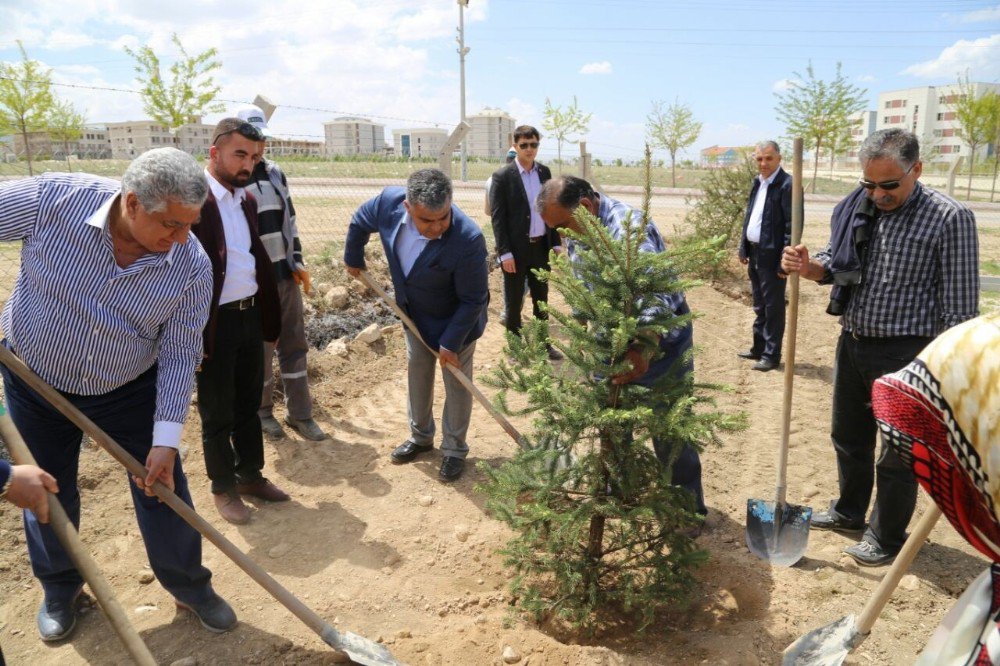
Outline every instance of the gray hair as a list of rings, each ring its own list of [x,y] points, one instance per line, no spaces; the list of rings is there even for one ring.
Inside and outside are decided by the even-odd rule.
[[[772,148],[775,153],[780,156],[781,152],[779,144],[773,140],[766,140],[760,142],[756,144],[756,150],[763,150],[769,147]]]
[[[127,168],[122,178],[121,184],[123,195],[133,191],[144,209],[149,212],[162,212],[171,201],[186,207],[201,207],[207,198],[208,188],[203,169],[191,155],[170,146],[147,151],[132,161]]]
[[[919,141],[914,133],[896,128],[876,131],[867,137],[861,145],[858,152],[859,160],[863,166],[874,159],[892,159],[904,170],[911,168],[920,158]]]
[[[592,185],[584,179],[568,175],[551,179],[543,184],[536,198],[536,210],[542,215],[548,203],[553,203],[570,211],[575,211],[584,197],[592,200],[596,198]]]
[[[424,207],[430,211],[438,211],[450,205],[452,197],[452,184],[450,178],[444,173],[437,169],[428,168],[419,170],[412,173],[407,180],[406,199],[411,205],[415,204]]]

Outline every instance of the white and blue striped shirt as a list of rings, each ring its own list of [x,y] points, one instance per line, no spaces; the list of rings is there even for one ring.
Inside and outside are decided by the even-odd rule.
[[[157,364],[157,393],[153,433],[153,445],[177,447],[189,405],[196,365],[202,360],[202,332],[208,317],[212,292],[211,264],[200,244],[192,237],[186,245],[173,244],[170,251],[145,255],[123,270],[115,261],[111,237],[107,224],[109,210],[120,200],[119,184],[114,180],[83,174],[49,174],[0,184],[0,241],[22,240],[21,265],[14,290],[0,315],[0,324],[10,344],[22,360],[51,385],[63,392],[81,395],[101,395],[122,386]]]

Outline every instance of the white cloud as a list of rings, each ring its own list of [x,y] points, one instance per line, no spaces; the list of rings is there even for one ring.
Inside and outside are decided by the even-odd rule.
[[[580,74],[588,75],[595,74],[611,74],[613,70],[612,65],[609,61],[600,61],[598,62],[592,62],[583,65],[579,71]]]
[[[1000,33],[971,41],[961,40],[943,50],[936,59],[914,64],[904,69],[902,73],[921,78],[940,78],[953,79],[967,71],[973,80],[993,80],[1000,77]]]
[[[865,74],[863,75],[859,75],[856,77],[856,81],[865,83],[872,82],[876,80],[876,76],[869,74]]]
[[[58,29],[48,33],[45,39],[44,48],[51,50],[71,50],[85,47],[93,45],[97,43],[96,39],[79,31],[70,31]]]
[[[963,23],[970,23],[985,22],[1000,21],[1000,5],[990,8],[985,8],[973,11],[959,16],[958,20]]]
[[[524,124],[528,124],[540,128],[543,115],[542,111],[536,106],[515,96],[514,98],[507,99],[502,108],[508,112],[512,117],[517,125]]]
[[[792,88],[794,84],[799,82],[793,79],[783,78],[783,79],[776,80],[772,86],[772,91],[777,92],[783,92],[788,90]]]

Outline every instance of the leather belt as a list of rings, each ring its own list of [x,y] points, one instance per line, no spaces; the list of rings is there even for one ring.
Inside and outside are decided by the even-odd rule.
[[[845,331],[850,337],[857,341],[869,343],[881,343],[885,344],[890,343],[918,340],[924,340],[929,341],[935,339],[932,337],[913,335],[877,337],[860,335],[854,331]]]
[[[545,234],[540,236],[533,237],[529,237],[529,243],[533,243],[531,244],[537,243],[542,241],[546,238]]]
[[[219,306],[222,309],[241,310],[239,311],[250,309],[256,305],[256,294],[239,300],[228,302]]]

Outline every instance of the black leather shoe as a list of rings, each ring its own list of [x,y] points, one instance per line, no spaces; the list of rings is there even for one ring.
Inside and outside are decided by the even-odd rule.
[[[557,349],[551,345],[547,345],[547,352],[549,360],[553,361],[564,360],[564,355]]]
[[[740,358],[750,360],[761,360],[761,355],[752,351],[743,351],[741,352],[737,352],[737,356]]]
[[[777,369],[780,364],[776,361],[762,358],[752,366],[752,370],[766,372]]]
[[[444,456],[441,465],[439,472],[439,479],[450,482],[458,479],[461,475],[464,469],[464,459],[450,456]]]
[[[392,463],[401,464],[410,462],[420,454],[428,452],[433,449],[433,444],[429,445],[421,446],[409,439],[392,451],[391,456]]]
[[[812,529],[821,530],[830,530],[840,532],[856,533],[862,531],[865,526],[863,522],[852,522],[835,515],[825,510],[813,512],[810,525]]]
[[[40,637],[43,642],[53,642],[62,640],[70,636],[75,628],[77,602],[80,594],[79,590],[70,601],[43,601],[37,614],[36,620]]]
[[[196,605],[185,603],[175,599],[177,607],[194,613],[202,625],[208,630],[215,633],[224,633],[234,628],[237,624],[237,617],[230,605],[213,591],[207,600]]]

